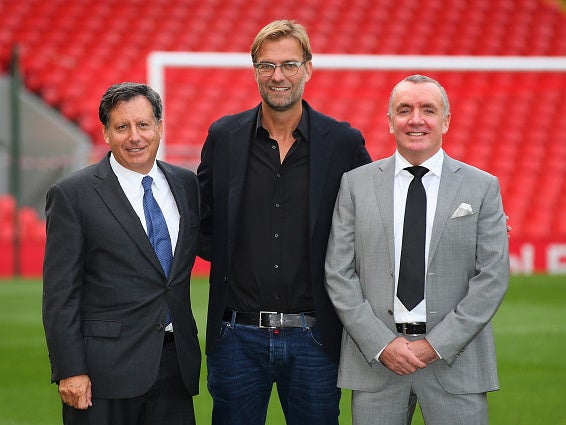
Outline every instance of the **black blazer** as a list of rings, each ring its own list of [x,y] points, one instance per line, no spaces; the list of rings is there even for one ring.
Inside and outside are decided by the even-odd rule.
[[[169,308],[174,328],[178,358],[183,380],[190,394],[197,394],[201,359],[197,330],[190,303],[190,274],[195,259],[199,228],[199,189],[195,174],[187,170],[158,161],[171,189],[180,214],[179,236],[170,273],[167,279],[142,225],[111,168],[108,155],[101,161],[59,181],[48,191],[46,208],[47,224],[47,239],[44,262],[43,320],[54,382],[70,376],[88,374],[92,382],[93,398],[130,398],[147,392],[157,377],[164,337],[164,319]]]
[[[199,245],[199,256],[211,262],[209,303],[207,327],[207,352],[213,350],[219,335],[222,317],[226,306],[227,287],[230,281],[229,271],[237,229],[238,217],[246,173],[250,143],[253,138],[260,105],[254,108],[235,115],[223,117],[212,124],[202,150],[201,159],[197,174],[201,188],[202,204],[201,241]],[[341,178],[343,173],[371,161],[362,134],[348,124],[339,122],[312,109],[304,100],[303,107],[308,111],[310,119],[309,126],[310,170],[309,187],[310,273],[317,320],[325,349],[334,360],[338,359],[342,327],[325,290],[324,283],[324,263],[333,210]]]

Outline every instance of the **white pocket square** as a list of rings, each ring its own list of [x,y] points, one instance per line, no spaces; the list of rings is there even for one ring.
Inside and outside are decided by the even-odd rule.
[[[456,209],[451,218],[456,218],[465,216],[473,214],[472,206],[466,203],[461,203],[457,209]]]

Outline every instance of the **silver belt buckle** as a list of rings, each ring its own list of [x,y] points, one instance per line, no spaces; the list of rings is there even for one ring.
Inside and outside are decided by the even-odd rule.
[[[278,326],[263,326],[262,323],[262,317],[264,314],[267,315],[275,315],[279,314],[279,322],[279,327],[282,327],[283,323],[283,313],[274,312],[270,311],[260,311],[259,314],[259,321],[258,326],[259,328],[274,329],[278,327]]]
[[[409,333],[407,333],[407,325],[412,326],[418,326],[423,324],[416,322],[409,322],[407,323],[402,323],[402,334],[406,336],[419,336],[419,334]]]

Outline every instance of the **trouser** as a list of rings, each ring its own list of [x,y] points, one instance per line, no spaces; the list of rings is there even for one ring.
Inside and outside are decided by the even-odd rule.
[[[359,391],[352,391],[352,409],[353,425],[406,425],[407,417],[412,415],[417,399],[425,422],[430,425],[488,425],[487,397],[486,393],[470,394],[453,394],[445,391],[437,379],[432,367],[417,370],[411,375],[393,377],[381,390],[375,392]]]
[[[175,425],[194,425],[195,421],[193,405],[193,401],[185,387],[180,373],[174,340],[164,344],[157,380],[148,392],[138,397],[123,399],[107,399],[93,398],[91,407],[85,410],[78,410],[63,403],[63,424],[68,425],[156,425],[160,424]]]
[[[208,387],[213,399],[212,425],[264,425],[273,384],[276,384],[280,402],[288,425],[338,425],[340,390],[336,387],[338,365],[327,356],[323,349],[317,328],[285,328],[267,329],[254,326],[223,322],[220,337],[214,350],[207,355],[208,377]]]

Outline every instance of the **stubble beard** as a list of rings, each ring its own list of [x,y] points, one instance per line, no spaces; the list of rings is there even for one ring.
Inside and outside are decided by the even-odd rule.
[[[265,86],[259,86],[261,96],[266,105],[273,110],[277,112],[284,112],[289,110],[299,102],[301,101],[304,90],[304,85],[305,83],[303,78],[298,84],[297,88],[291,90],[289,97],[281,102],[274,102],[270,97],[268,90]]]

